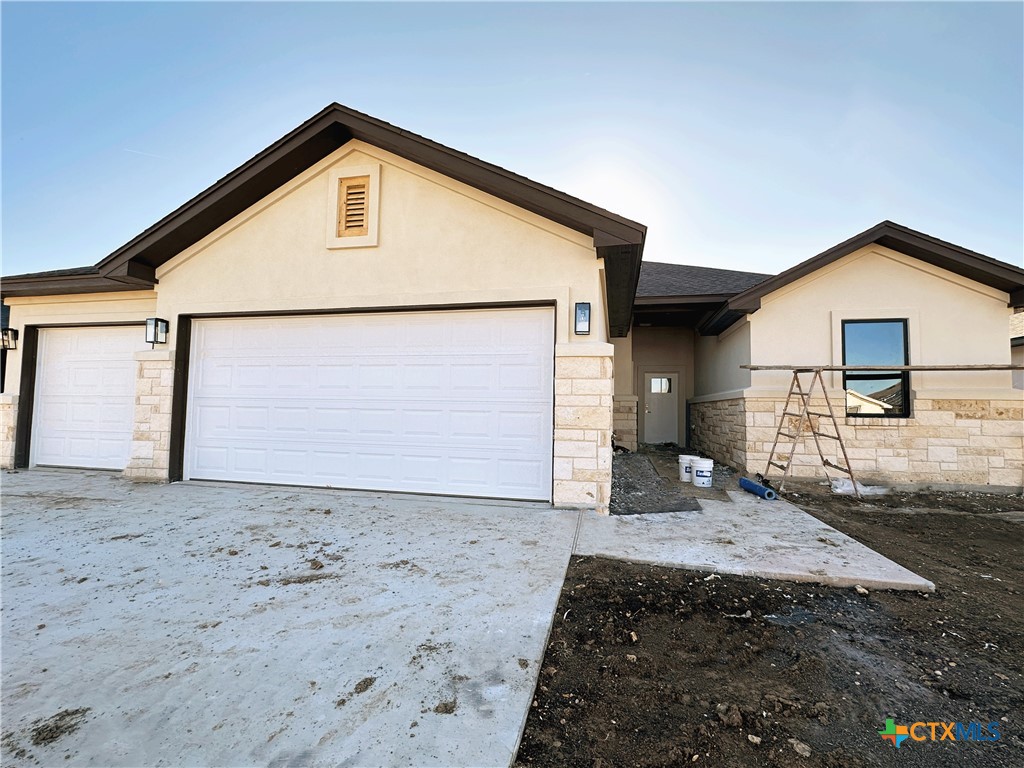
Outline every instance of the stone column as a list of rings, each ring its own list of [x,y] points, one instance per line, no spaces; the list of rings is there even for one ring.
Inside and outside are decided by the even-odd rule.
[[[613,400],[613,346],[605,343],[571,343],[556,345],[554,412],[554,485],[553,502],[556,506],[591,508],[607,515],[611,492],[612,452],[611,440]]]
[[[130,459],[124,473],[125,477],[138,481],[167,482],[169,475],[169,454],[173,381],[173,350],[145,350],[135,354],[137,365],[135,420]]]
[[[14,458],[18,400],[18,396],[10,394],[0,394],[0,469],[12,469],[14,465]]]

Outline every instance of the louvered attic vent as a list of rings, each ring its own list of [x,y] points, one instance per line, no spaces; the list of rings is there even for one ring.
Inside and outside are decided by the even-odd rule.
[[[379,164],[355,166],[337,166],[328,171],[327,248],[334,249],[375,247],[378,243],[380,187],[381,169]]]
[[[339,179],[338,199],[339,203],[337,237],[364,236],[368,234],[369,176],[360,176]]]

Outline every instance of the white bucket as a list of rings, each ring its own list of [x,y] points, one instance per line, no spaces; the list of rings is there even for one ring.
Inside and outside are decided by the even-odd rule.
[[[711,487],[713,480],[713,469],[714,463],[712,459],[694,458],[692,464],[693,484],[698,487]]]
[[[692,482],[692,461],[698,457],[690,455],[679,455],[678,461],[679,467],[679,480],[686,483]]]

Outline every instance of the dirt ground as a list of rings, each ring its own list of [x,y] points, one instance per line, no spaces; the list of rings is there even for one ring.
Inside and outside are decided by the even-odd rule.
[[[717,575],[578,557],[570,565],[517,761],[518,766],[769,766],[1024,766],[1024,620],[1021,595],[1024,590],[1024,506],[1020,497],[965,493],[898,494],[861,501],[812,489],[786,496],[813,515],[936,583],[936,593],[872,592]],[[889,717],[898,725],[926,722],[996,723],[999,741],[930,741],[909,740],[898,749],[879,735]]]
[[[640,451],[616,453],[613,459],[613,474],[610,510],[611,515],[627,515],[700,510],[699,498],[729,501],[725,490],[736,488],[736,473],[730,467],[716,464],[713,474],[713,486],[708,488],[697,487],[690,483],[683,483],[678,480],[678,456],[685,450],[671,444],[655,446],[641,446]]]

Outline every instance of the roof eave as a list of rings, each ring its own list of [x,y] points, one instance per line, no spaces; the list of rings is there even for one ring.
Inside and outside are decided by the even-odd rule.
[[[609,334],[611,338],[623,338],[628,336],[632,323],[636,288],[639,282],[643,251],[643,240],[639,244],[619,245],[598,245],[599,238],[595,238],[597,257],[604,259],[605,292],[607,304]]]
[[[354,138],[378,147],[596,239],[599,233],[619,244],[642,245],[646,228],[642,225],[511,172],[343,106],[333,103],[98,263],[101,273],[111,275],[123,271],[128,260],[136,260],[155,268],[301,172]]]
[[[130,291],[153,289],[152,283],[114,279],[97,274],[57,275],[36,276],[30,275],[6,277],[0,283],[0,298],[21,297]]]
[[[883,222],[729,299],[729,310],[748,314],[758,310],[764,296],[866,246],[877,244],[939,267],[997,289],[1006,291],[1010,296],[1009,305],[1024,306],[1024,270],[889,221]]]
[[[127,290],[150,287],[156,282],[155,269],[352,139],[362,140],[593,238],[597,256],[612,265],[607,286],[610,323],[614,333],[627,333],[639,274],[646,231],[645,226],[483,161],[338,104],[330,105],[96,264],[99,277],[92,284],[93,290]],[[80,282],[39,276],[33,283],[23,282],[4,295],[53,294],[75,292]]]
[[[635,301],[635,305],[644,307],[655,306],[671,306],[678,305],[682,306],[698,304],[716,304],[727,301],[733,294],[694,294],[690,295],[670,296],[638,296]]]
[[[702,336],[709,336],[718,335],[722,333],[744,317],[747,313],[731,309],[728,303],[724,303],[720,308],[700,323],[697,327],[697,332]]]

